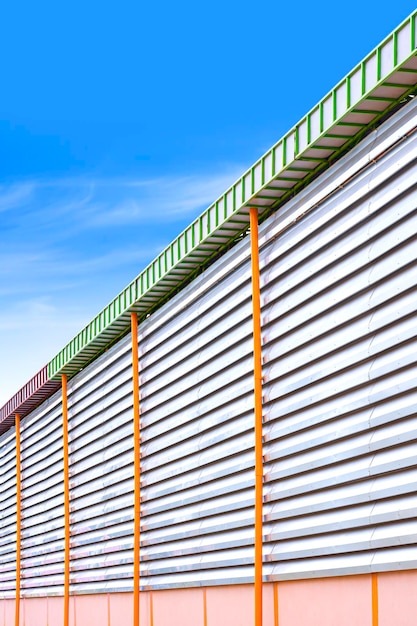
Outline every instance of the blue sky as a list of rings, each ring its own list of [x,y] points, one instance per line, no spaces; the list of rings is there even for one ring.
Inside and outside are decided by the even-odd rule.
[[[0,48],[2,63],[0,116],[0,407],[162,250],[184,228],[296,122],[361,59],[415,9],[415,2],[402,0],[389,4],[389,11],[376,2],[327,3],[231,0],[197,3],[186,0],[151,2],[124,0],[114,4],[92,0],[61,2],[23,0],[3,3],[0,13]]]

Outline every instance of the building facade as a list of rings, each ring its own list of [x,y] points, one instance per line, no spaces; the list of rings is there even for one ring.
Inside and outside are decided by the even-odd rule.
[[[408,625],[415,624],[417,577],[417,419],[416,414],[417,100],[416,11],[401,25],[129,285],[0,411],[0,625],[57,625],[227,626]]]

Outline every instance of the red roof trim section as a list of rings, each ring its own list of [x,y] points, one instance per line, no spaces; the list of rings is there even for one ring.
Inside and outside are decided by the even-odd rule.
[[[0,435],[15,424],[15,413],[19,413],[22,418],[27,415],[55,392],[61,385],[61,381],[51,381],[48,379],[47,366],[45,366],[12,397],[0,410]]]

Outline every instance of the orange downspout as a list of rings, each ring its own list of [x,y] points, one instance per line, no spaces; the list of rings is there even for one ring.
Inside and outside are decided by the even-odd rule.
[[[15,417],[16,454],[16,588],[15,592],[16,596],[15,617],[15,626],[19,626],[20,620],[20,597],[21,575],[21,460],[20,437],[20,415],[16,412]]]
[[[140,591],[140,418],[139,395],[139,375],[138,352],[138,322],[136,313],[132,311],[131,316],[132,352],[133,401],[134,439],[134,549],[133,578],[134,588],[133,599],[134,603],[133,612],[133,622],[134,626],[139,626],[140,612],[140,599],[139,595]]]
[[[372,600],[372,626],[378,626],[379,620],[378,597],[378,576],[375,572],[371,576]]]
[[[258,233],[258,212],[256,208],[250,208],[251,267],[252,271],[252,300],[253,334],[254,374],[254,402],[255,424],[255,548],[254,571],[255,613],[255,626],[262,626],[262,575],[263,571],[262,560],[262,535],[263,501],[263,461],[262,446],[263,442],[262,435],[262,362],[261,337],[260,290],[259,252]]]
[[[66,374],[62,374],[62,406],[63,428],[63,453],[64,475],[64,626],[69,626],[69,597],[70,575],[70,505],[69,482],[68,427],[67,380]]]
[[[278,589],[278,582],[275,582],[273,587],[274,609],[274,626],[279,626],[279,610]]]

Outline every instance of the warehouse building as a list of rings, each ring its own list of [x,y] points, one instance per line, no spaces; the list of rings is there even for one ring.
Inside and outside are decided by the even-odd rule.
[[[417,10],[374,50],[229,189],[199,217],[0,410],[0,626],[126,626],[334,626],[414,626],[417,606],[417,318],[417,98]]]

